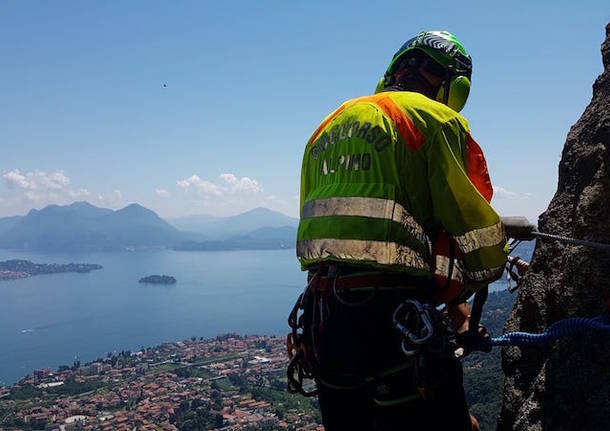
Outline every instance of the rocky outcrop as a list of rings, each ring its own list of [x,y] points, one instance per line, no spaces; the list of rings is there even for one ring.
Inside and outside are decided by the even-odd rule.
[[[594,334],[559,341],[548,347],[506,348],[503,352],[503,366],[505,377],[503,405],[498,424],[498,430],[609,430],[608,414],[610,407],[610,336]],[[593,98],[580,119],[570,130],[564,147],[560,164],[558,189],[547,210],[539,219],[539,231],[610,243],[610,24],[608,24],[602,50],[604,71],[593,84]],[[610,294],[610,252],[564,244],[553,241],[538,241],[533,257],[531,269],[525,278],[512,313],[505,326],[506,331],[540,332],[557,320],[573,316],[598,316]]]

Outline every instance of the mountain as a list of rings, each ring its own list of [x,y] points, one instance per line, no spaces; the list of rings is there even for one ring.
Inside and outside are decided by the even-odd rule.
[[[180,230],[188,232],[197,232],[205,235],[213,230],[213,224],[221,223],[225,218],[212,216],[210,215],[201,214],[199,215],[194,215],[186,216],[174,219],[169,219],[168,222],[175,227]]]
[[[1,235],[10,230],[17,222],[23,218],[22,216],[10,216],[12,217],[8,217],[0,218],[0,235]]]
[[[246,234],[236,235],[224,240],[208,240],[199,242],[195,241],[188,241],[176,246],[175,250],[190,251],[241,250],[281,249],[295,248],[297,231],[296,227],[290,226],[283,226],[281,227],[266,227],[260,228]]]
[[[255,208],[255,209],[234,216],[226,217],[217,217],[206,215],[196,215],[178,218],[169,221],[173,226],[184,231],[199,233],[209,240],[225,240],[232,236],[245,234],[264,227],[277,228],[287,226],[296,228],[298,224],[298,219],[286,215],[266,208]]]
[[[265,208],[259,208],[231,217],[196,216],[184,217],[173,221],[174,227],[161,218],[153,211],[135,203],[115,211],[97,207],[87,202],[75,202],[69,205],[50,205],[40,210],[33,209],[25,216],[0,218],[0,248],[45,251],[105,251],[165,247],[187,250],[220,250],[292,248],[296,241],[296,228],[299,220]]]
[[[40,210],[31,210],[26,216],[6,221],[0,218],[0,247],[4,248],[49,251],[87,251],[116,250],[134,248],[168,247],[186,240],[188,236],[167,223],[152,211],[137,204],[132,204],[118,211],[97,207],[86,202],[76,202],[67,206],[50,205]]]

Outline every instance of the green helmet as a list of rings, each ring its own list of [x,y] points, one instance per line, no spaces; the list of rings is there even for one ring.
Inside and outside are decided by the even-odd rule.
[[[384,76],[377,85],[376,93],[380,92],[393,83],[393,76],[405,55],[414,50],[418,50],[424,53],[445,71],[445,78],[436,96],[436,100],[443,103],[459,112],[465,104],[469,94],[471,81],[472,65],[471,57],[467,53],[460,41],[452,34],[446,31],[424,31],[404,43],[394,56]]]

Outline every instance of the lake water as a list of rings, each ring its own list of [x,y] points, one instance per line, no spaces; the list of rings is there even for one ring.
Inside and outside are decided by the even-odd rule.
[[[36,368],[56,368],[61,364],[70,365],[76,360],[86,362],[113,352],[157,345],[162,342],[186,339],[192,336],[208,338],[224,333],[281,335],[288,332],[287,316],[305,282],[305,275],[300,270],[293,250],[193,252],[169,251],[80,254],[53,254],[0,251],[0,260],[25,259],[38,263],[94,263],[103,265],[103,269],[84,274],[68,273],[37,276],[20,280],[0,282],[0,385],[13,383]],[[179,283],[170,286],[138,284],[138,279],[151,274],[166,274],[175,276]],[[498,284],[495,288],[504,289],[506,285]]]
[[[55,368],[62,364],[71,365],[74,360],[89,361],[112,351],[133,350],[167,341],[181,340],[193,336],[209,338],[221,333],[234,332],[245,334],[283,334],[288,332],[286,318],[305,280],[296,260],[294,250],[211,252],[186,252],[168,251],[66,255],[33,253],[17,253],[0,250],[0,259],[27,259],[37,263],[63,263],[76,262],[101,264],[103,269],[84,274],[68,273],[37,276],[20,280],[0,282],[0,384],[13,383],[39,366]],[[175,276],[179,283],[170,286],[138,284],[139,278],[152,274],[167,274]]]

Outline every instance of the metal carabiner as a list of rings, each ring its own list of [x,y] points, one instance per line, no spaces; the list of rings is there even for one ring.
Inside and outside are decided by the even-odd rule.
[[[393,321],[395,325],[401,332],[401,333],[413,343],[417,345],[422,345],[431,339],[434,334],[434,328],[428,310],[417,300],[408,299],[399,305],[395,311],[393,317]],[[418,320],[415,326],[418,333],[416,334],[406,326],[412,313],[411,309],[415,311]],[[408,309],[404,311],[404,319],[401,319],[404,323],[401,323],[400,314],[404,309]]]

